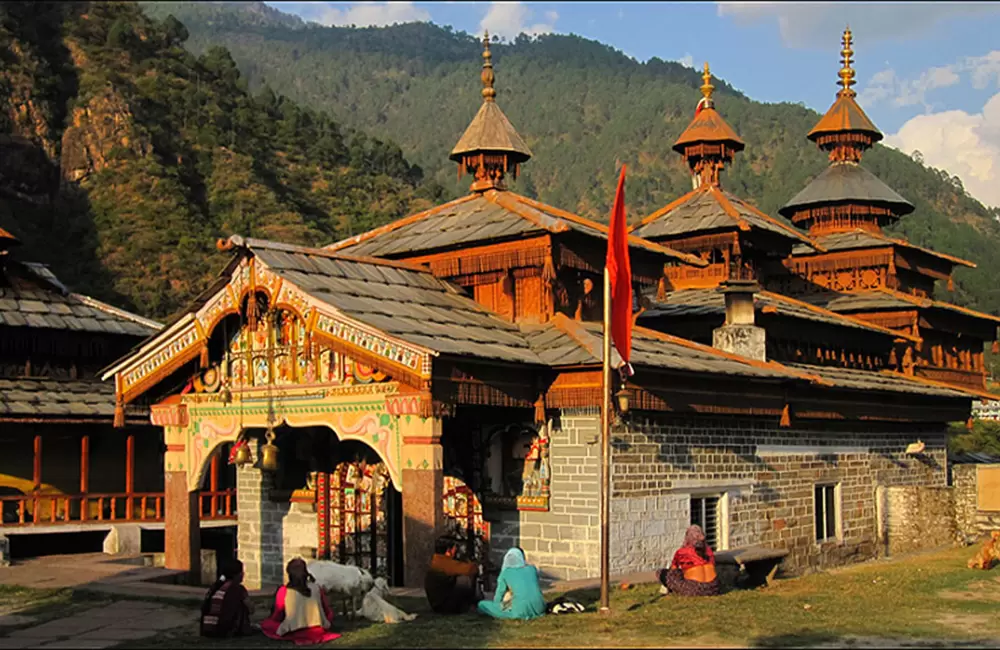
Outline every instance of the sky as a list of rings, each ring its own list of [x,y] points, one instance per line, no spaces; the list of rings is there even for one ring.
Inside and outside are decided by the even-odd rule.
[[[642,62],[654,56],[699,68],[708,60],[714,73],[756,101],[801,103],[823,113],[833,101],[837,87],[842,32],[848,24],[853,32],[858,101],[886,137],[884,142],[908,154],[919,151],[926,165],[942,168],[961,179],[967,192],[989,206],[1000,206],[1000,39],[1000,2],[883,3],[751,2],[272,2],[268,5],[325,25],[383,26],[401,22],[428,21],[478,35],[485,29],[511,40],[519,34],[571,33],[605,43]]]

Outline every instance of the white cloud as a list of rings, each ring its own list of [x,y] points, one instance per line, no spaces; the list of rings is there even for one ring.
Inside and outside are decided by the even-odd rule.
[[[430,21],[430,14],[424,9],[416,6],[411,2],[358,2],[341,9],[333,3],[318,3],[323,5],[310,20],[329,26],[338,26],[355,25],[360,27],[377,26],[386,26],[399,23],[420,22]]]
[[[857,40],[866,43],[884,39],[912,37],[925,32],[940,20],[952,16],[979,13],[1000,14],[1000,3],[964,3],[960,2],[934,3],[859,3],[717,2],[717,14],[722,17],[729,17],[739,24],[747,25],[776,19],[784,45],[797,48],[827,47],[831,40],[838,39],[845,24],[850,24]]]
[[[678,63],[686,67],[694,69],[694,62],[692,54],[686,52],[684,56],[678,60]]]
[[[533,11],[520,2],[492,2],[486,14],[480,24],[480,29],[489,31],[491,35],[498,35],[512,40],[522,33],[534,36],[553,32],[558,18],[558,13],[554,11],[545,12],[545,22],[537,22],[533,24],[529,24],[533,17]]]
[[[952,110],[916,116],[904,124],[897,133],[886,137],[885,143],[908,154],[920,151],[926,165],[946,170],[961,179],[967,192],[985,204],[992,206],[1000,206],[1000,93],[996,93],[985,105],[981,113],[969,114],[960,110]]]
[[[973,87],[982,90],[994,85],[1000,85],[1000,50],[995,50],[983,56],[966,57],[954,64],[933,67],[920,74],[916,79],[908,80],[898,77],[892,68],[887,68],[874,74],[860,92],[858,98],[861,105],[870,107],[883,102],[890,102],[895,107],[922,105],[926,113],[934,108],[927,100],[927,94],[936,89],[957,85],[966,74]]]

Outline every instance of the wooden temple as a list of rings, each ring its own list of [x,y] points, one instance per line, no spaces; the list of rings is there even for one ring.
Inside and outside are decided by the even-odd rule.
[[[15,250],[19,243],[14,236],[0,228],[0,436],[4,451],[0,459],[0,537],[119,529],[130,531],[137,545],[140,529],[163,529],[162,433],[150,425],[148,407],[138,402],[116,413],[113,387],[99,379],[100,369],[161,328],[160,324],[69,290],[46,266],[19,260]],[[205,513],[205,518],[235,519],[235,510],[225,511],[224,503],[233,498],[217,478],[226,466],[215,463],[213,492],[204,496],[206,508],[213,502],[223,505]]]
[[[281,583],[285,561],[300,554],[362,565],[398,584],[420,585],[437,535],[447,532],[467,541],[467,552],[489,560],[517,543],[548,578],[596,576],[599,565],[599,410],[601,402],[601,278],[608,228],[569,212],[516,194],[506,185],[532,153],[496,103],[495,75],[488,39],[484,39],[483,104],[450,156],[472,180],[469,195],[321,249],[232,236],[218,244],[233,256],[217,281],[170,324],[106,371],[123,409],[137,400],[153,401],[151,421],[164,429],[168,567],[193,570],[197,562],[198,490],[218,445],[235,444],[240,555],[251,586]],[[946,423],[967,418],[975,389],[945,385],[898,370],[898,349],[917,343],[918,335],[758,287],[801,246],[823,255],[829,247],[781,218],[766,216],[720,188],[720,171],[743,144],[713,107],[707,70],[704,106],[677,145],[698,180],[694,191],[638,225],[629,239],[637,301],[632,363],[637,373],[620,390],[613,434],[612,571],[624,573],[663,566],[691,523],[702,524],[716,549],[761,545],[787,549],[789,571],[847,563],[884,554],[887,494],[899,487],[944,486]]]

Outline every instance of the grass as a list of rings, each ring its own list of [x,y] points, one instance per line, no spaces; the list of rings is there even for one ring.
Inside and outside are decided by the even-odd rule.
[[[416,621],[397,625],[339,622],[344,636],[330,645],[348,647],[662,647],[666,645],[733,645],[765,647],[810,646],[825,644],[862,646],[878,637],[890,645],[906,640],[928,646],[980,641],[987,646],[1000,645],[1000,621],[994,614],[1000,598],[1000,569],[988,573],[966,569],[965,562],[974,549],[960,547],[888,562],[877,562],[781,581],[763,590],[734,592],[712,599],[661,598],[656,586],[646,585],[612,592],[612,614],[604,618],[594,611],[598,595],[596,590],[569,592],[572,597],[589,606],[585,614],[545,617],[531,622],[499,622],[472,614],[458,617],[440,617],[428,612],[422,599],[395,599],[402,609],[421,613]],[[137,643],[131,641],[129,647],[220,647],[288,647],[262,637],[211,642],[198,638],[196,624]],[[2,588],[0,604],[18,595]],[[270,603],[258,602],[258,613],[267,611]]]

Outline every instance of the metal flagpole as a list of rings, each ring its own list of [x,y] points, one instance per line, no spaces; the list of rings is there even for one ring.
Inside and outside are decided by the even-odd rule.
[[[603,276],[603,294],[604,298],[603,321],[603,349],[601,427],[601,498],[600,502],[601,556],[600,613],[610,614],[609,597],[609,527],[610,483],[610,424],[609,420],[611,407],[610,400],[611,374],[610,362],[611,336],[611,298],[610,275],[606,265]]]

